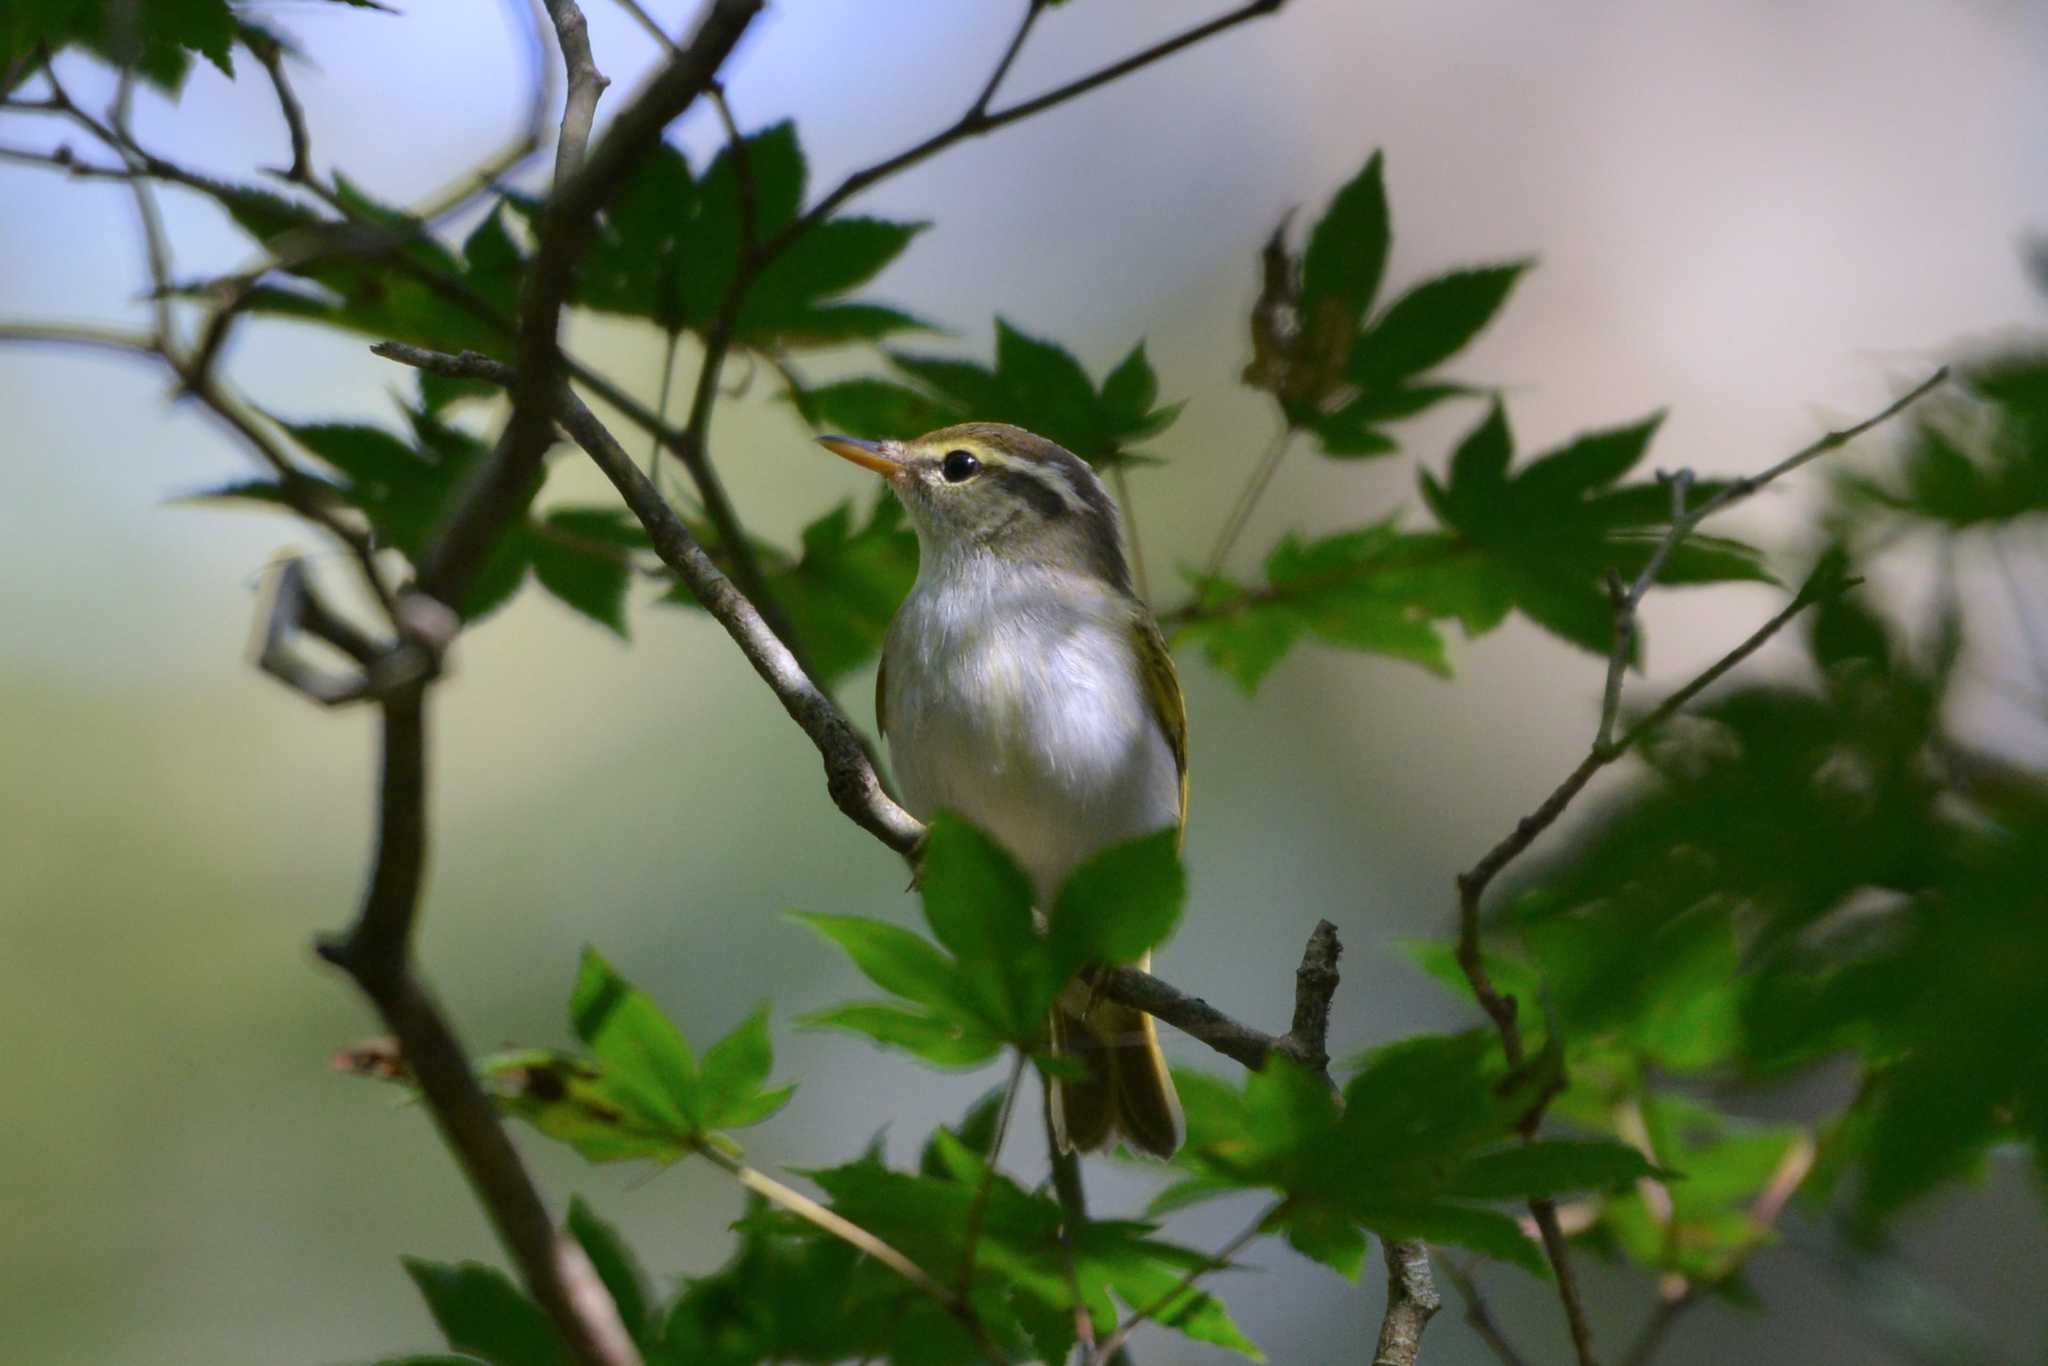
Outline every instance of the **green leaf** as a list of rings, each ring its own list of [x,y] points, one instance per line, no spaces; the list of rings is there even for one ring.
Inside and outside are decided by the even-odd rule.
[[[1542,1279],[1548,1279],[1550,1272],[1539,1245],[1522,1231],[1516,1219],[1500,1212],[1441,1202],[1396,1202],[1359,1209],[1359,1219],[1384,1238],[1462,1247],[1502,1260]]]
[[[797,912],[792,915],[844,950],[863,974],[880,987],[943,1015],[974,1014],[973,1004],[958,977],[954,964],[939,949],[911,930],[861,917]]]
[[[1572,503],[1587,492],[1610,485],[1636,467],[1666,415],[1661,410],[1632,425],[1587,433],[1527,465],[1515,479],[1517,495],[1532,504],[1538,501]]]
[[[568,1358],[543,1311],[523,1295],[501,1271],[473,1262],[451,1265],[407,1257],[401,1260],[451,1347],[480,1357],[496,1366],[567,1366]]]
[[[890,365],[915,383],[915,388],[877,380],[848,381],[811,390],[796,400],[810,422],[866,436],[905,439],[966,419],[1012,423],[1051,439],[1101,470],[1145,460],[1131,448],[1163,431],[1178,415],[1179,405],[1157,406],[1157,382],[1140,344],[1096,388],[1072,353],[1051,341],[1031,336],[998,318],[995,366],[953,358],[889,352]]]
[[[619,976],[593,948],[585,948],[571,998],[570,1015],[576,1033],[607,1068],[607,1076],[637,1101],[651,1118],[683,1128],[705,1128],[702,1089],[697,1064],[683,1035],[650,998]]]
[[[1124,434],[1144,427],[1158,400],[1159,385],[1141,340],[1120,364],[1105,377],[1101,390],[1101,401],[1114,430]]]
[[[1049,930],[1054,962],[1065,974],[1089,963],[1122,963],[1134,961],[1164,941],[1178,921],[1186,890],[1185,874],[1178,855],[1179,831],[1171,827],[1112,846],[1089,858],[1069,876],[1056,897]]]
[[[1457,615],[1470,627],[1483,619],[1477,558],[1447,536],[1402,533],[1393,519],[1308,543],[1290,534],[1266,558],[1264,587],[1248,589],[1221,580],[1210,583],[1178,636],[1200,642],[1208,659],[1250,692],[1297,640],[1306,635],[1334,647],[1384,654],[1447,675],[1451,669],[1435,620]]]
[[[981,1066],[998,1052],[1002,1044],[990,1034],[969,1031],[949,1017],[889,1005],[867,1003],[837,1005],[804,1017],[798,1022],[806,1028],[832,1028],[863,1035],[886,1047],[897,1048],[941,1068],[956,1069]]]
[[[0,69],[45,47],[55,52],[75,44],[117,68],[131,63],[138,76],[172,95],[177,95],[189,72],[193,53],[203,56],[226,76],[233,77],[232,50],[236,37],[236,19],[226,0],[157,0],[134,7],[132,31],[105,0],[31,0],[0,11]]]
[[[1007,853],[987,835],[961,818],[943,812],[931,823],[920,871],[925,916],[939,941],[956,956],[958,978],[972,991],[976,1009],[1005,1039],[1030,1043],[1042,1032],[1044,1015],[1065,980],[1056,974],[1031,918],[1034,895],[1030,882]]]
[[[552,513],[540,521],[528,541],[528,553],[536,580],[556,598],[624,639],[629,636],[625,612],[632,571],[625,552],[590,535],[587,514]]]
[[[824,301],[863,285],[895,259],[928,224],[899,224],[865,217],[826,221],[802,236],[763,270],[747,293],[734,326],[739,337],[766,341],[779,337],[809,341],[843,340],[859,337],[877,339],[889,333],[922,326],[905,315],[873,306],[859,311],[827,307]]]
[[[766,1006],[757,1009],[739,1027],[709,1048],[702,1059],[698,1082],[698,1101],[702,1124],[708,1128],[732,1128],[757,1121],[754,1108],[773,1063],[773,1050]],[[787,1098],[788,1088],[782,1089],[775,1109]]]
[[[1633,580],[1660,549],[1672,514],[1671,492],[1660,484],[1615,485],[1640,462],[1661,420],[1661,413],[1627,426],[1588,433],[1511,471],[1515,444],[1502,406],[1496,401],[1486,419],[1461,442],[1452,458],[1447,484],[1424,471],[1419,481],[1432,514],[1471,552],[1464,578],[1444,578],[1445,606],[1454,594],[1463,598],[1456,609],[1469,630],[1489,629],[1509,604],[1566,641],[1603,656],[1611,648],[1614,630],[1612,602],[1604,582],[1610,573]],[[1692,535],[1670,552],[1658,580],[1668,586],[1746,581],[1773,582],[1755,549],[1734,540]],[[1694,502],[1713,496],[1719,486],[1693,490]],[[1644,644],[1639,628],[1632,645],[1637,661]]]
[[[1352,1219],[1328,1207],[1310,1206],[1289,1214],[1284,1233],[1289,1244],[1304,1255],[1331,1268],[1347,1279],[1357,1281],[1361,1275],[1367,1249],[1365,1237]]]
[[[654,1326],[651,1315],[652,1292],[639,1263],[616,1229],[601,1219],[581,1197],[572,1197],[566,1225],[588,1256],[616,1306],[621,1319],[636,1342],[645,1348],[652,1338]]]
[[[1311,232],[1302,265],[1302,309],[1311,318],[1326,301],[1339,306],[1353,319],[1371,307],[1385,271],[1392,236],[1381,152],[1375,151],[1359,174],[1336,193],[1324,215]]]
[[[1558,1195],[1583,1190],[1606,1191],[1646,1177],[1669,1176],[1656,1170],[1634,1146],[1607,1140],[1547,1140],[1498,1149],[1473,1157],[1451,1178],[1447,1193],[1464,1198],[1486,1200]]]
[[[1369,390],[1385,388],[1398,381],[1434,368],[1461,350],[1493,319],[1522,273],[1534,263],[1525,261],[1490,267],[1456,271],[1424,282],[1400,297],[1360,336],[1347,369],[1353,380]]]
[[[964,419],[962,411],[906,385],[879,378],[859,378],[816,386],[799,392],[794,399],[804,421],[821,430],[858,434],[869,439],[907,440]]]

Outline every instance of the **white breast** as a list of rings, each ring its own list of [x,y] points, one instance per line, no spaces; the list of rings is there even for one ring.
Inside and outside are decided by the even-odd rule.
[[[950,808],[984,828],[1009,849],[1032,878],[1044,902],[1074,866],[1101,847],[1172,825],[1178,818],[1179,774],[1170,748],[1142,687],[1127,606],[1102,586],[1076,576],[1011,566],[988,555],[922,575],[892,625],[884,648],[887,667],[886,726],[890,756],[908,808],[922,819]]]

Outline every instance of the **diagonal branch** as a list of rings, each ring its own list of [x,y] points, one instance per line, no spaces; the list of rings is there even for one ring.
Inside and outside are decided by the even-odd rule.
[[[512,413],[491,459],[423,556],[421,582],[426,591],[452,605],[459,604],[498,536],[527,507],[551,438],[561,366],[558,327],[577,264],[591,236],[596,216],[658,142],[668,124],[701,95],[760,9],[762,0],[713,0],[690,43],[664,65],[617,118],[574,173],[560,180],[539,214],[537,243],[520,301],[517,354],[518,381],[511,389]]]
[[[953,124],[908,149],[852,173],[795,222],[762,248],[764,258],[776,256],[801,234],[830,216],[837,208],[872,185],[921,162],[963,140],[985,134],[1064,103],[1179,52],[1249,20],[1277,12],[1286,0],[1254,0],[1247,4],[1037,96],[990,113],[985,106],[1014,58],[1023,35],[1014,38],[982,96]]]
[[[856,729],[826,693],[812,680],[748,598],[723,573],[608,429],[566,388],[557,389],[557,411],[563,427],[609,478],[649,536],[655,551],[729,635],[787,711],[817,747],[825,763],[829,792],[844,813],[894,851],[909,857],[924,836],[924,826],[890,799]],[[517,375],[510,366],[473,352],[449,355],[401,343],[383,343],[371,348],[380,356],[451,377],[481,379],[510,387]]]
[[[1621,674],[1633,652],[1636,607],[1674,550],[1704,519],[1748,497],[1766,485],[1894,417],[1946,380],[1945,366],[1868,419],[1824,435],[1757,475],[1738,479],[1694,509],[1685,506],[1694,476],[1684,469],[1666,479],[1672,495],[1672,521],[1665,536],[1633,584],[1610,580],[1616,619],[1615,639],[1608,660],[1599,727],[1586,755],[1542,803],[1455,881],[1458,894],[1457,960],[1478,1002],[1498,1031],[1509,1068],[1521,1068],[1527,1060],[1514,999],[1500,994],[1485,966],[1480,943],[1481,899],[1494,877],[1552,827],[1595,774],[1624,755],[1641,739],[1757,650],[1802,611],[1841,585],[1810,578],[1783,610],[1631,726],[1619,740],[1612,738],[1619,712]],[[1553,1270],[1580,1366],[1594,1366],[1591,1333],[1570,1266],[1567,1244],[1552,1201],[1539,1197],[1528,1204]],[[1522,1138],[1532,1141],[1543,1116],[1540,1102],[1522,1119]]]

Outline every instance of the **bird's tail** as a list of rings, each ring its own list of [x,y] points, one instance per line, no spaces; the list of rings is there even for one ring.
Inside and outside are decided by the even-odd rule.
[[[1080,1062],[1089,1072],[1085,1078],[1059,1079],[1054,1086],[1052,1116],[1055,1137],[1063,1151],[1108,1149],[1120,1135],[1139,1151],[1162,1159],[1171,1158],[1183,1139],[1183,1113],[1150,1015],[1116,1002],[1095,999],[1092,985],[1083,977],[1073,982],[1052,1011],[1052,1051]],[[1139,965],[1149,968],[1149,955]]]

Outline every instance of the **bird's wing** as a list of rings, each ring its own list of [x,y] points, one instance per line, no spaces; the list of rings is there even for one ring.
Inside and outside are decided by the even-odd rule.
[[[887,655],[885,649],[879,659],[875,690],[875,721],[878,736],[886,738],[886,713]]]
[[[1188,734],[1185,704],[1174,663],[1164,635],[1150,613],[1140,609],[1133,617],[1133,638],[1147,699],[1174,756],[1179,777],[1179,819],[1184,828],[1188,807]]]

